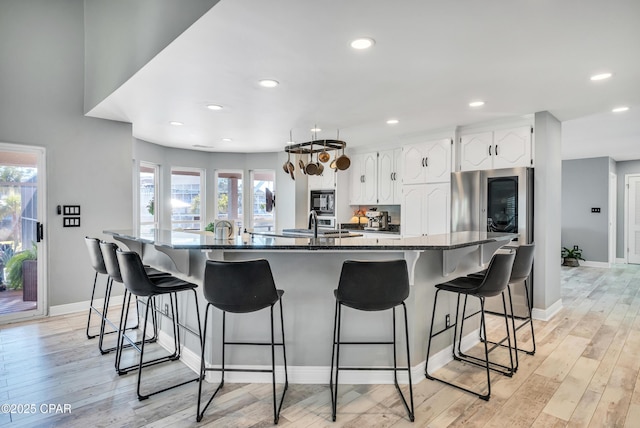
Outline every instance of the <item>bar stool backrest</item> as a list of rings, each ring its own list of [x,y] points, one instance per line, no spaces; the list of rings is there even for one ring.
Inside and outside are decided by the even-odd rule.
[[[227,312],[240,313],[253,312],[270,306],[277,302],[279,298],[268,261],[264,259],[232,262],[228,261],[216,261],[208,260],[205,265],[203,294],[207,301],[217,308]]]
[[[144,266],[139,256],[136,252],[124,251],[117,249],[116,254],[123,282],[128,291],[137,296],[149,296],[165,292],[153,284],[148,277],[145,271]]]
[[[520,245],[516,250],[516,254],[511,275],[510,282],[515,283],[522,281],[528,278],[532,268],[535,250],[535,244],[530,244]]]
[[[123,283],[119,265],[116,254],[116,251],[119,247],[114,243],[102,241],[99,245],[101,250],[104,261],[105,266],[108,274],[114,281],[118,282]]]
[[[481,284],[475,294],[484,297],[489,297],[499,295],[505,290],[509,283],[515,257],[515,252],[508,253],[498,253],[494,254],[488,267],[487,272]]]
[[[335,296],[342,304],[359,310],[372,311],[390,309],[402,303],[409,295],[410,288],[406,260],[377,261],[365,261],[347,260],[343,264],[337,291]]]
[[[108,274],[105,265],[102,253],[99,244],[99,240],[95,238],[85,237],[85,242],[87,246],[90,258],[91,265],[97,273],[104,274]]]

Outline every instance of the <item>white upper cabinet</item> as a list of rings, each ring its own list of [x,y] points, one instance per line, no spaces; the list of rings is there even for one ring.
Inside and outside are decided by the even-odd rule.
[[[460,139],[460,154],[461,162],[460,166],[462,171],[473,170],[492,169],[493,158],[491,153],[493,149],[493,132],[484,132],[482,133],[463,135]]]
[[[530,126],[464,135],[460,137],[460,170],[465,171],[532,166],[532,157],[531,138],[532,130]]]
[[[322,175],[312,175],[308,176],[308,190],[322,190],[335,189],[336,181],[336,171],[330,168],[328,162],[327,164],[323,164],[324,168]]]
[[[514,129],[500,130],[494,131],[494,153],[493,168],[507,168],[519,166],[532,166],[531,143],[531,137],[532,133],[530,127],[522,127]]]
[[[449,182],[451,175],[451,140],[447,139],[439,140],[413,144],[404,145],[402,149],[402,180],[403,184],[417,184],[441,182]]]
[[[350,193],[349,205],[373,204],[377,204],[377,152],[359,154],[351,156],[350,177]]]
[[[398,149],[385,150],[378,153],[378,181],[377,196],[378,204],[387,205],[395,205],[401,203],[401,188],[402,182],[401,167],[401,157],[402,151],[399,147]]]

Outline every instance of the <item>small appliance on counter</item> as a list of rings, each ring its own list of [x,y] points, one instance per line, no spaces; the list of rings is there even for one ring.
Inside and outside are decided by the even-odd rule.
[[[389,226],[389,217],[387,211],[367,211],[365,214],[368,220],[368,224],[364,228],[364,230],[375,231],[384,231],[388,230]]]

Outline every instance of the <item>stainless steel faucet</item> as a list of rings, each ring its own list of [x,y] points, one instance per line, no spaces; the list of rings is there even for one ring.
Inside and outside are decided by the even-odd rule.
[[[317,214],[315,210],[311,210],[309,214],[308,227],[308,229],[311,229],[312,223],[314,228],[313,235],[314,238],[318,238],[318,227]]]

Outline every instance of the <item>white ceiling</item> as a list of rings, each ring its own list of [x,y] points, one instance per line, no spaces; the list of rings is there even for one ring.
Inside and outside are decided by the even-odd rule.
[[[563,158],[610,156],[618,160],[640,158],[640,0],[539,0],[535,1],[479,0],[432,1],[428,0],[385,1],[381,0],[222,0],[130,79],[88,114],[92,116],[132,123],[134,137],[158,144],[189,149],[206,145],[210,151],[239,152],[282,151],[292,129],[294,142],[309,141],[314,124],[323,129],[316,138],[337,138],[337,129],[349,146],[381,145],[462,126],[510,118],[547,110],[563,122]],[[349,46],[352,39],[364,36],[374,38],[377,44],[367,51],[356,51]],[[608,81],[591,82],[589,76],[606,70],[615,73]],[[280,86],[267,90],[256,83],[264,77],[279,80]],[[618,105],[631,106],[631,111],[619,114],[609,112]],[[469,108],[468,103],[479,98],[487,103],[483,108]],[[215,112],[206,108],[207,104],[221,104],[225,109]],[[386,125],[389,118],[398,118],[398,125]],[[184,122],[183,126],[170,126],[171,121]]]

